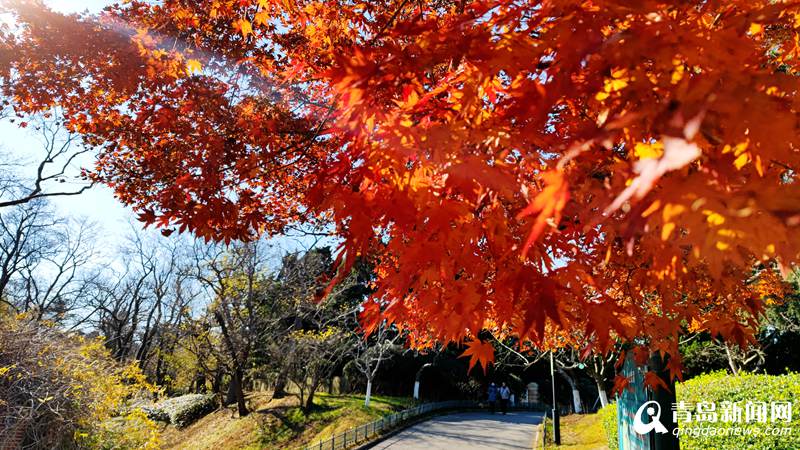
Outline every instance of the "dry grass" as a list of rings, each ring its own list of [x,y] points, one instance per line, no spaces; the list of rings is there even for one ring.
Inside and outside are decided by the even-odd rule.
[[[267,393],[257,393],[248,397],[248,402],[253,412],[245,418],[238,418],[234,408],[216,411],[181,431],[169,425],[162,433],[163,449],[220,450],[294,448],[310,442],[314,442],[410,406],[410,399],[373,396],[371,408],[363,407],[363,396],[339,396],[319,394],[315,402],[317,407],[306,416],[300,411],[298,399],[294,396],[272,401]]]
[[[561,446],[556,446],[552,444],[552,421],[548,420],[547,425],[548,441],[545,449],[572,450],[609,450],[607,446],[606,435],[602,423],[602,418],[597,414],[588,414],[582,415],[575,414],[566,416],[560,418],[561,441]]]

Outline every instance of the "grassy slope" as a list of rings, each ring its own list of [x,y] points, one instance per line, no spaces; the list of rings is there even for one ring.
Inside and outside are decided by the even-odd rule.
[[[253,413],[240,420],[231,409],[214,412],[181,431],[167,426],[162,434],[163,448],[168,449],[226,450],[274,448],[294,448],[309,442],[315,442],[340,432],[410,406],[412,400],[404,398],[373,396],[370,409],[363,406],[363,396],[337,396],[318,394],[315,400],[316,407],[308,416],[304,416],[298,406],[298,398],[290,397],[274,401],[269,401],[269,395],[260,393],[250,396],[248,400]]]
[[[568,450],[608,450],[605,432],[602,423],[602,418],[597,414],[588,414],[584,415],[571,415],[560,418],[560,426],[562,442],[562,446],[556,446],[552,444],[552,421],[548,420],[547,424],[548,442],[545,448],[549,449]]]

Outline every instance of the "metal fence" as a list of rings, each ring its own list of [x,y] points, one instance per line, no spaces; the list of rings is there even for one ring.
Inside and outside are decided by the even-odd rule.
[[[444,401],[446,402],[428,403],[424,404],[389,415],[375,421],[350,429],[314,444],[301,448],[305,450],[334,450],[345,449],[358,444],[363,443],[384,432],[392,429],[403,423],[432,412],[443,410],[476,407],[477,403],[470,401]]]

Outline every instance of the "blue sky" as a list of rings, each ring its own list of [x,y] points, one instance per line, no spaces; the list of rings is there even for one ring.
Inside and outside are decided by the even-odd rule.
[[[112,242],[117,240],[113,237],[118,235],[117,230],[127,232],[128,228],[127,223],[133,216],[132,212],[115,199],[111,190],[104,186],[96,186],[79,196],[65,197],[54,197],[50,200],[59,210],[67,215],[78,216],[84,216],[97,223],[105,230],[104,236],[108,236]],[[34,170],[36,158],[41,155],[42,146],[36,133],[32,128],[22,129],[8,122],[0,124],[0,148],[25,162],[24,171]],[[82,1],[68,0],[46,0],[45,3],[54,9],[66,13],[71,13],[85,11],[99,11],[104,6],[113,2],[106,0],[86,0]],[[91,158],[85,158],[78,164],[86,166],[91,164]]]

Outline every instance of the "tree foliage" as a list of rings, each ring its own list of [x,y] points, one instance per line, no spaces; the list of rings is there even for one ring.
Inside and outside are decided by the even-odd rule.
[[[377,260],[375,292],[365,307],[364,322],[368,330],[387,318],[409,332],[413,346],[474,337],[484,328],[541,346],[548,335],[585,335],[600,353],[613,347],[614,339],[646,338],[653,350],[676,355],[682,325],[743,345],[752,340],[756,316],[765,302],[750,269],[759,261],[774,260],[784,268],[796,260],[799,248],[797,100],[800,11],[794,3],[768,0],[704,1],[545,1],[447,0],[315,1],[229,0],[130,2],[110,7],[98,16],[62,16],[30,0],[3,2],[17,23],[0,36],[0,73],[3,92],[20,117],[58,105],[69,130],[102,150],[92,177],[113,187],[121,200],[135,208],[144,222],[224,241],[278,233],[297,221],[332,221],[342,241],[340,273],[346,274],[359,257]],[[484,351],[471,353],[481,360],[492,359]]]

